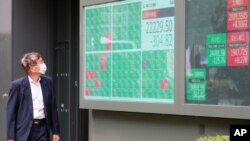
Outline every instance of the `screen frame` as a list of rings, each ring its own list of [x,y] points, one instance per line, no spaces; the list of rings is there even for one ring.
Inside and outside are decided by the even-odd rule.
[[[186,21],[185,12],[185,0],[179,1],[180,0],[175,0],[175,27],[174,54],[175,63],[174,70],[175,68],[174,81],[175,85],[174,92],[174,102],[172,103],[141,102],[127,101],[98,100],[86,99],[85,100],[83,96],[84,76],[83,72],[84,68],[84,64],[83,60],[84,56],[84,32],[83,21],[84,17],[83,12],[85,6],[95,5],[112,2],[119,2],[112,0],[80,0],[79,15],[80,36],[79,63],[79,77],[80,75],[79,82],[79,108],[82,109],[103,110],[132,112],[149,113],[163,114],[180,115],[196,116],[207,117],[230,118],[239,119],[250,119],[249,112],[250,114],[250,107],[240,106],[209,105],[203,104],[189,104],[185,102],[185,96],[186,88],[185,83],[186,73],[185,62],[186,58],[185,53],[185,19]]]

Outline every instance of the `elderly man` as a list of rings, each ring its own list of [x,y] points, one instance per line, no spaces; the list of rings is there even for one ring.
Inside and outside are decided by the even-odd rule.
[[[53,136],[53,141],[59,141],[59,127],[58,114],[56,104],[56,100],[53,91],[52,79],[48,77],[44,76],[47,68],[40,54],[36,52],[31,52],[25,54],[21,60],[21,65],[26,73],[27,75],[12,82],[7,105],[7,141],[50,141],[50,130]]]

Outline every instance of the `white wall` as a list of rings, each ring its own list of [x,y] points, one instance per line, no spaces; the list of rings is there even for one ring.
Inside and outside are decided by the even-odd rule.
[[[154,114],[130,113],[122,112],[100,111],[94,111],[90,114],[89,125],[90,141],[194,141],[201,136],[206,135],[215,135],[222,134],[229,135],[229,128],[230,124],[250,124],[249,120],[222,119],[218,118],[210,118],[198,117],[184,116],[164,115]]]

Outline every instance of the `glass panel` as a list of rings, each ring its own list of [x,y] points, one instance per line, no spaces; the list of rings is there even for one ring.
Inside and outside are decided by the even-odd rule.
[[[249,87],[250,81],[249,52],[249,0],[186,0],[186,77],[186,103],[208,104],[219,105],[250,106],[250,91]]]

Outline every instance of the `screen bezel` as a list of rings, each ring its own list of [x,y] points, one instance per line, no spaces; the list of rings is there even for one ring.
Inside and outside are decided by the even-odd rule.
[[[120,101],[104,100],[84,99],[83,94],[83,90],[84,82],[82,78],[84,77],[83,71],[84,69],[83,61],[84,47],[84,32],[83,21],[84,17],[83,12],[85,6],[102,4],[112,2],[116,2],[118,1],[104,0],[95,0],[97,1],[89,0],[81,0],[79,10],[80,14],[80,34],[80,54],[79,66],[80,70],[79,86],[79,108],[84,109],[102,110],[117,111],[135,112],[150,113],[164,114],[183,115],[197,116],[208,117],[231,118],[242,119],[250,119],[249,115],[250,107],[236,106],[213,105],[197,104],[189,104],[185,102],[185,75],[186,71],[185,66],[185,1],[175,0],[175,42],[175,51],[174,49],[175,57],[175,72],[174,81],[175,85],[174,92],[174,102],[172,103],[141,102]]]

